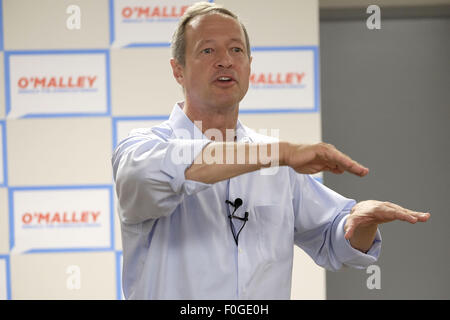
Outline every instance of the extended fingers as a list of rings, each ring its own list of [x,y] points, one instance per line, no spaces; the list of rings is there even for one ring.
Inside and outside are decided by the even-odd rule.
[[[422,212],[410,210],[402,207],[396,204],[388,202],[385,202],[384,205],[392,210],[398,219],[404,221],[411,222],[409,223],[423,222],[427,221],[430,217],[430,215],[431,214]]]
[[[362,177],[368,174],[369,169],[363,166],[340,151],[336,149],[333,145],[325,144],[327,150],[329,162],[330,171],[334,173],[343,173],[345,170],[351,173]]]
[[[369,169],[368,168],[363,166],[357,162],[353,160],[353,164],[347,169],[348,171],[361,177],[362,177],[368,174],[369,173]]]

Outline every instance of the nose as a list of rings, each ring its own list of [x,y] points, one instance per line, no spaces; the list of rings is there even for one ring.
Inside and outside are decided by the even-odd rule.
[[[224,50],[219,53],[218,58],[216,62],[216,67],[219,68],[228,68],[232,67],[233,63],[233,60],[230,54],[227,50]]]

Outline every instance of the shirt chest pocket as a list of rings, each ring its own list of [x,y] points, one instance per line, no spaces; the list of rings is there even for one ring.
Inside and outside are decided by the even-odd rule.
[[[254,215],[256,223],[256,227],[258,236],[258,249],[263,258],[269,260],[277,260],[289,258],[292,256],[293,248],[293,239],[294,223],[293,215],[289,213],[289,209],[281,205],[259,205],[253,207]]]

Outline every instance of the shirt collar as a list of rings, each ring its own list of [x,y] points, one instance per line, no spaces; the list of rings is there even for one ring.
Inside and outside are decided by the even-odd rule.
[[[184,102],[179,102],[175,104],[169,117],[169,123],[173,130],[175,137],[181,139],[208,139],[201,131],[187,116],[182,109]],[[237,142],[253,142],[252,135],[252,131],[241,123],[239,118],[236,125],[236,132]]]

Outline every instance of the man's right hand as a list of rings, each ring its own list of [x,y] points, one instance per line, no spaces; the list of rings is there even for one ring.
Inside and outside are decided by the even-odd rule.
[[[314,174],[323,171],[329,171],[339,175],[345,172],[345,171],[362,177],[368,174],[369,169],[363,166],[335,148],[333,145],[325,143],[311,144],[295,144],[284,142],[280,142],[280,153],[281,157],[280,165],[286,165],[291,167],[297,172],[305,174]]]

